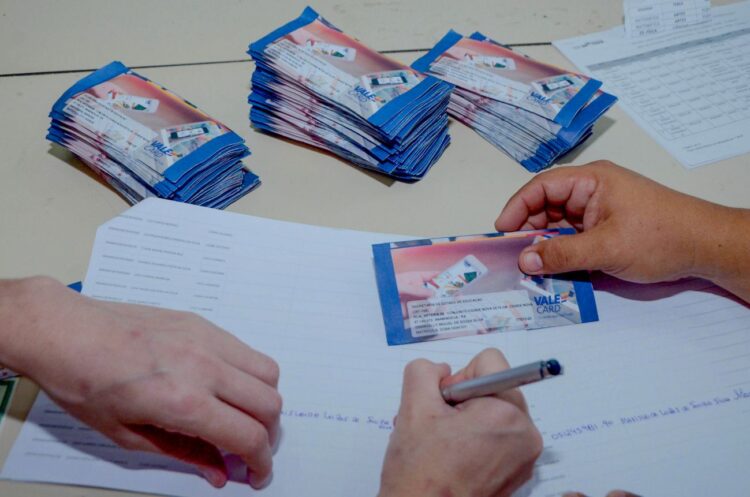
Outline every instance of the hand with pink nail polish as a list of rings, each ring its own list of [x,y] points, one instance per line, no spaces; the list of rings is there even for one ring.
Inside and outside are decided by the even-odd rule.
[[[281,398],[277,390],[279,368],[272,359],[252,349],[228,333],[195,314],[142,306],[98,301],[82,296],[50,278],[37,277],[20,280],[0,280],[0,363],[33,379],[62,408],[125,448],[154,452],[176,458],[195,466],[213,486],[220,487],[227,483],[227,471],[221,451],[239,455],[248,466],[248,482],[255,488],[262,488],[272,476],[272,448],[278,435]]]
[[[644,283],[674,280],[685,277],[700,277],[710,280],[750,302],[750,209],[731,208],[712,203],[672,190],[636,173],[607,161],[599,161],[581,166],[556,168],[538,175],[519,190],[507,203],[494,225],[500,231],[557,227],[573,227],[580,233],[570,236],[559,236],[524,249],[519,258],[519,268],[527,274],[552,274],[580,270],[599,270],[628,281]]]
[[[531,477],[534,463],[542,449],[542,438],[530,419],[526,404],[520,390],[510,390],[500,395],[473,399],[455,406],[448,405],[442,398],[441,389],[449,385],[509,368],[508,363],[498,349],[487,349],[478,355],[463,369],[452,375],[448,364],[436,364],[423,359],[410,362],[405,369],[401,404],[387,450],[383,467],[379,497],[441,497],[446,496],[507,497]]]

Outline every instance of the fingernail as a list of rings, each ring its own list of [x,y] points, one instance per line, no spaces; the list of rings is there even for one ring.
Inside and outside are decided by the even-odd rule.
[[[201,468],[200,470],[204,477],[213,487],[217,488],[221,488],[225,486],[227,480],[225,475],[221,471],[211,468]]]
[[[543,263],[541,258],[537,252],[532,250],[529,250],[521,255],[521,268],[524,272],[531,273],[535,273],[541,271],[543,267]]]
[[[259,478],[257,474],[248,471],[247,477],[249,485],[257,490],[261,489],[265,487],[269,484],[273,474],[269,474],[266,478]]]

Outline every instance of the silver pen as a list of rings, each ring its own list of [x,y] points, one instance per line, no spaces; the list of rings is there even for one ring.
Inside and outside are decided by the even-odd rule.
[[[552,359],[545,361],[538,361],[462,382],[447,387],[442,390],[442,396],[449,404],[456,404],[473,398],[497,394],[507,390],[562,374],[562,367],[557,360]]]

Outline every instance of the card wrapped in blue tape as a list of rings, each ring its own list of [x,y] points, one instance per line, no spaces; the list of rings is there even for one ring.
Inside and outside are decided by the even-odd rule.
[[[420,73],[380,54],[342,32],[308,6],[299,17],[250,45],[248,52],[257,65],[252,76],[252,91],[247,100],[251,103],[250,121],[256,129],[289,138],[331,152],[356,165],[405,181],[420,180],[443,153],[449,142],[447,127],[447,111],[452,85]]]
[[[539,62],[517,53],[477,32],[467,37],[450,30],[430,51],[412,64],[412,68],[442,79],[455,85],[448,111],[450,115],[475,130],[484,138],[532,172],[537,172],[551,166],[557,158],[573,149],[591,136],[594,123],[616,102],[617,98],[599,90],[601,82],[570,71]]]
[[[46,137],[71,151],[132,203],[154,196],[211,207],[224,208],[260,184],[259,178],[244,167],[241,160],[250,153],[242,138],[220,122],[206,114],[189,102],[138,74],[119,62],[113,62],[78,81],[57,100],[50,113],[51,124]]]
[[[598,321],[598,315],[592,286],[586,272],[549,276],[532,276],[522,273],[518,267],[518,256],[524,248],[549,238],[573,234],[574,229],[553,229],[417,240],[373,245],[374,265],[388,344],[393,345],[502,331],[533,329]]]

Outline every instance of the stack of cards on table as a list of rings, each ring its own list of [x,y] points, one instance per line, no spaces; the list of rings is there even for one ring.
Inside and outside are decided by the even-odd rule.
[[[512,51],[478,33],[465,37],[451,30],[430,52],[413,63],[412,67],[424,73],[438,77],[456,86],[450,101],[449,112],[453,117],[477,131],[480,135],[531,171],[536,172],[551,166],[556,159],[578,145],[591,135],[593,124],[617,101],[616,97],[600,91],[601,83],[585,76],[539,62]]]
[[[340,31],[308,7],[299,17],[252,44],[248,52],[257,64],[252,79],[250,120],[256,128],[327,150],[357,165],[406,181],[420,180],[441,155],[449,142],[447,130],[447,110],[452,86],[436,78],[424,76],[406,66],[385,57]]]
[[[113,62],[79,81],[63,94],[54,105],[50,114],[52,119],[47,138],[67,148],[101,176],[131,203],[154,196],[211,207],[222,208],[235,201],[259,184],[259,178],[244,168],[241,159],[250,154],[243,139],[221,123],[207,115],[185,100],[134,72],[119,62]]]

